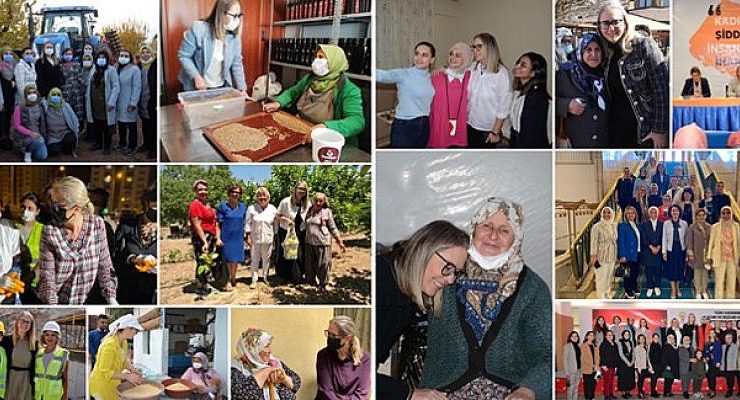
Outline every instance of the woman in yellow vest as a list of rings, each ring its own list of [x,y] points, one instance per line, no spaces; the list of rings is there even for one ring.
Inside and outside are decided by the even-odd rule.
[[[34,388],[35,400],[67,400],[68,396],[68,366],[69,352],[58,344],[61,331],[59,324],[54,321],[47,321],[42,329],[42,335],[41,342],[44,346],[43,351],[39,351],[36,356],[35,361]]]
[[[20,202],[21,210],[21,222],[16,224],[16,229],[20,230],[20,236],[22,248],[21,258],[21,277],[28,288],[36,287],[38,280],[38,271],[37,267],[40,253],[40,243],[44,225],[37,221],[41,208],[41,202],[38,196],[34,193],[29,193],[24,195]],[[34,290],[27,290],[20,295],[22,304],[40,304],[40,301],[36,295]]]
[[[0,398],[5,399],[7,379],[8,364],[7,355],[4,348],[0,346]],[[3,322],[0,322],[0,338],[4,337],[5,331],[5,326]]]
[[[4,400],[33,400],[33,384],[34,362],[38,347],[35,331],[35,319],[28,311],[24,311],[18,314],[13,324],[12,334],[3,337],[0,344],[4,349],[8,358],[8,366],[6,395]]]
[[[97,400],[119,400],[116,388],[123,380],[137,385],[143,381],[140,372],[131,365],[128,355],[128,340],[132,340],[135,335],[144,330],[134,315],[127,314],[114,321],[110,326],[110,332],[102,341],[97,354],[94,367],[90,376],[89,387],[90,395]]]

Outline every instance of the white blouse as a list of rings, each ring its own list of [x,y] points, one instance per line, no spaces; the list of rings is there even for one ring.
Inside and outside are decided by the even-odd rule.
[[[251,235],[253,244],[269,244],[273,243],[275,218],[277,210],[274,206],[270,204],[264,209],[257,204],[253,204],[248,207],[245,224],[245,231]]]
[[[214,39],[212,57],[208,67],[203,78],[208,88],[215,88],[223,86],[225,80],[223,75],[224,65],[224,42],[218,39]]]
[[[279,204],[277,209],[277,213],[290,219],[294,221],[298,211],[298,205],[293,204],[290,197],[285,197]],[[301,216],[303,220],[305,220],[306,214],[312,204],[309,200],[306,207],[301,208]],[[281,228],[287,231],[290,228],[288,224],[281,220],[280,220],[279,224]]]
[[[480,63],[475,63],[471,71],[471,76],[468,89],[468,124],[477,130],[486,131],[492,131],[496,119],[504,119],[508,117],[512,98],[511,80],[508,69],[501,65],[497,73],[490,73],[486,71]]]

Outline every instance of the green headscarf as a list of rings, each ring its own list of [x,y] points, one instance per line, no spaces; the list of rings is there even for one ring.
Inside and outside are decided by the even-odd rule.
[[[323,92],[332,89],[338,82],[344,72],[348,70],[348,62],[345,53],[342,48],[335,45],[322,44],[318,46],[325,53],[329,68],[329,73],[323,77],[315,76],[311,84],[311,88],[315,92]]]
[[[57,109],[62,108],[65,102],[63,97],[62,92],[58,87],[53,87],[50,91],[47,97],[47,104],[52,107],[57,108]],[[50,98],[54,95],[58,95],[61,99],[61,101],[57,104],[53,103]]]

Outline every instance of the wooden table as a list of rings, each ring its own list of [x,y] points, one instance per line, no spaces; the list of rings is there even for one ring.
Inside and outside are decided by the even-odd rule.
[[[162,162],[229,162],[208,141],[203,134],[201,129],[189,130],[183,122],[182,110],[175,105],[160,107],[160,139]],[[268,162],[289,162],[293,163],[312,162],[312,145],[307,144],[288,151],[268,160]],[[342,149],[341,162],[348,162],[369,163],[371,159],[371,154],[352,146],[346,146]],[[261,111],[261,104],[248,101],[245,105],[244,116]]]

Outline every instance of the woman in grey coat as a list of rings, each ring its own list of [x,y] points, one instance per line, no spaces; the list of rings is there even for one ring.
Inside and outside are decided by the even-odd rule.
[[[120,87],[120,94],[118,98],[117,107],[116,111],[119,130],[119,144],[117,149],[122,151],[126,156],[132,156],[136,151],[138,135],[137,123],[138,119],[138,105],[141,93],[141,72],[138,66],[131,63],[132,58],[132,54],[129,50],[125,49],[120,51],[118,61],[118,71]]]
[[[705,251],[710,238],[711,226],[706,221],[706,211],[703,209],[698,209],[694,223],[690,226],[686,237],[687,257],[689,266],[694,270],[694,286],[696,299],[709,299],[709,295],[707,291],[708,271],[705,267]]]
[[[693,358],[694,350],[691,346],[691,337],[685,335],[682,339],[681,345],[678,349],[679,369],[679,377],[681,381],[682,390],[684,398],[689,398],[689,388],[691,380],[690,364],[696,360]]]
[[[581,349],[579,345],[579,333],[573,330],[569,335],[566,343],[563,348],[563,361],[567,379],[566,383],[567,387],[567,400],[578,400],[578,389],[581,376]]]
[[[108,53],[100,50],[95,57],[95,66],[87,81],[85,103],[87,120],[92,126],[93,137],[96,144],[90,150],[103,149],[104,156],[111,153],[111,147],[112,131],[116,123],[116,109],[120,88],[117,69],[109,65]]]

